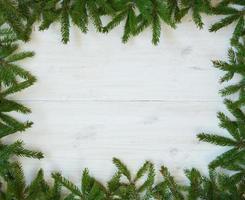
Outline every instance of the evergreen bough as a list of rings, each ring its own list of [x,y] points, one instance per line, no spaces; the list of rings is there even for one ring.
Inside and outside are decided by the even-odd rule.
[[[34,0],[0,0],[0,200],[112,200],[116,199],[127,200],[180,200],[184,199],[193,200],[203,199],[208,200],[236,200],[245,199],[245,68],[245,0],[223,0],[216,4],[208,0]],[[112,158],[117,171],[105,186],[89,174],[88,168],[84,170],[81,177],[81,186],[78,187],[59,173],[52,173],[53,180],[52,184],[44,179],[43,171],[41,169],[30,184],[26,184],[21,165],[14,157],[18,156],[40,159],[44,156],[41,152],[30,150],[25,148],[22,141],[18,141],[8,144],[3,143],[2,139],[12,134],[22,132],[31,127],[32,122],[20,122],[12,116],[10,112],[30,113],[30,109],[16,101],[8,99],[8,97],[29,87],[35,83],[36,79],[33,75],[18,64],[18,61],[34,56],[34,52],[18,52],[18,40],[27,41],[30,37],[34,23],[39,22],[39,30],[46,30],[54,23],[60,23],[62,40],[63,44],[69,42],[69,35],[71,24],[75,25],[84,33],[88,33],[88,24],[92,22],[96,30],[101,33],[107,33],[120,24],[124,23],[124,29],[122,41],[127,42],[130,38],[138,35],[147,28],[152,29],[152,42],[155,46],[160,41],[162,23],[175,28],[189,12],[198,29],[203,27],[202,14],[222,15],[221,20],[210,26],[210,31],[214,32],[231,24],[235,24],[227,61],[213,61],[213,66],[225,72],[220,81],[221,83],[230,81],[234,77],[240,77],[239,81],[223,88],[219,93],[225,98],[224,103],[229,111],[233,116],[229,117],[228,113],[218,112],[219,126],[226,131],[226,135],[211,133],[201,133],[197,135],[199,140],[223,147],[225,151],[209,163],[209,175],[205,176],[195,168],[184,170],[189,183],[185,185],[179,184],[170,173],[167,167],[162,166],[159,172],[162,176],[161,182],[154,179],[157,173],[153,163],[146,161],[134,175],[123,162],[116,158]],[[108,22],[104,24],[102,16],[107,16]],[[236,95],[237,99],[230,97]],[[69,192],[63,192],[62,188]]]

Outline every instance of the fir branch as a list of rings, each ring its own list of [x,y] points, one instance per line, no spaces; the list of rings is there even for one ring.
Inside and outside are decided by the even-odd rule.
[[[126,165],[123,164],[119,159],[115,158],[113,158],[113,162],[118,169],[120,173],[124,175],[128,180],[129,181],[131,182],[131,174]]]
[[[121,173],[119,172],[115,173],[114,175],[107,183],[108,192],[107,192],[108,194],[106,195],[110,198],[108,199],[113,198],[115,192],[118,191],[118,190],[121,185],[120,181],[121,177]]]
[[[171,193],[174,198],[174,199],[179,200],[183,200],[184,198],[183,194],[181,194],[180,190],[179,192],[178,186],[175,181],[173,177],[170,174],[167,168],[163,166],[162,166],[160,171],[164,178],[164,180]]]
[[[17,34],[20,39],[27,41],[29,36],[24,34],[24,28],[23,17],[19,11],[17,6],[16,1],[10,0],[1,0],[0,3],[0,19],[1,17],[5,20],[3,21],[8,24],[11,28]]]
[[[44,179],[44,175],[42,170],[39,170],[36,177],[34,179],[31,183],[25,190],[25,191],[27,194],[26,200],[30,200],[37,199],[43,197],[45,197],[48,193],[50,189],[48,185]]]
[[[52,176],[55,180],[56,181],[69,190],[75,195],[81,197],[82,197],[82,193],[80,191],[78,187],[71,182],[65,178],[61,176],[62,175],[58,173],[54,173],[53,175],[52,173]]]
[[[184,8],[184,9],[188,10],[192,10],[192,17],[194,22],[199,29],[202,29],[204,24],[202,20],[201,13],[211,14],[212,13],[212,9],[210,4],[210,0],[181,0],[181,3]]]
[[[232,15],[223,19],[219,22],[216,23],[210,27],[210,31],[213,32],[215,32],[224,27],[229,25],[240,18],[240,15]]]
[[[235,103],[232,101],[228,99],[225,99],[224,103],[228,109],[238,120],[245,121],[245,114],[241,108],[237,107],[236,103]]]
[[[167,0],[166,3],[167,1],[167,6],[170,12],[171,19],[173,19],[175,23],[179,23],[184,16],[188,13],[189,9],[189,7],[184,8],[179,4],[181,4],[179,0]]]
[[[52,176],[58,184],[59,184],[68,189],[71,193],[67,198],[70,199],[70,198],[73,199],[74,197],[78,197],[82,199],[89,200],[95,199],[98,200],[104,200],[106,193],[105,189],[100,183],[90,176],[87,169],[86,168],[83,172],[81,184],[81,190],[80,192],[79,188],[67,179],[61,176],[61,174],[57,173],[52,174]]]
[[[149,167],[151,164],[149,161],[146,161],[140,169],[138,170],[134,179],[134,182],[137,182],[143,175],[144,177],[144,174],[148,171]]]
[[[22,132],[31,127],[33,123],[28,121],[24,123],[18,121],[12,117],[2,113],[0,113],[0,128],[1,126],[0,133],[0,138],[6,137],[7,136],[11,134],[13,134],[17,132]]]
[[[92,0],[86,0],[87,4],[87,8],[89,13],[89,16],[93,23],[97,31],[100,32],[102,31],[102,22],[100,16],[100,12],[98,12],[98,8],[96,2]]]
[[[185,170],[185,173],[190,182],[190,186],[186,187],[188,188],[188,200],[196,200],[201,196],[202,190],[202,176],[198,170],[194,168],[190,169],[192,170]]]
[[[237,84],[231,85],[230,85],[226,87],[225,88],[220,90],[220,92],[222,96],[226,96],[239,92],[241,90],[245,89],[245,79],[241,81]]]
[[[14,93],[19,92],[31,86],[36,82],[36,78],[34,77],[30,78],[30,79],[17,84],[15,84],[5,90],[0,93],[0,97],[6,97],[6,96]]]
[[[24,114],[30,113],[31,111],[30,109],[26,107],[21,104],[17,103],[17,102],[5,99],[0,99],[0,112],[10,112],[14,111],[23,113]]]
[[[8,176],[5,177],[6,182],[7,182],[8,193],[6,194],[10,195],[8,196],[14,199],[24,199],[24,192],[26,185],[23,171],[21,165],[18,163],[13,163],[9,169],[8,170]]]
[[[197,136],[200,141],[204,141],[210,143],[221,146],[234,146],[238,143],[236,141],[226,137],[217,135],[210,134],[200,133],[202,134],[198,134],[198,136]]]
[[[49,28],[51,24],[59,20],[60,15],[61,13],[61,9],[57,9],[56,7],[58,2],[58,0],[51,0],[42,4],[39,11],[38,12],[37,17],[41,19],[41,25],[39,26],[39,30],[45,30]]]
[[[12,155],[14,155],[22,157],[27,157],[32,158],[39,159],[43,158],[43,154],[41,152],[33,151],[26,149],[23,147],[23,143],[22,141],[18,141],[10,145],[5,145],[1,144],[0,146],[0,150],[1,150],[3,154],[8,156],[7,158]],[[4,159],[7,160],[6,158],[6,157],[3,156]]]
[[[69,31],[70,27],[69,10],[69,6],[70,0],[64,0],[62,1],[61,22],[61,28],[62,38],[62,42],[66,44],[67,42],[68,44],[69,38]]]
[[[245,14],[244,9],[233,8],[235,7],[231,5],[235,5],[240,3],[239,2],[225,1],[221,1],[213,10],[214,14],[223,15],[228,15],[228,16],[222,19],[211,26],[210,29],[211,32],[215,32],[222,28],[223,28],[237,21],[238,21],[235,29],[233,33],[233,38],[236,38],[241,36],[243,31],[244,31],[244,18]]]
[[[40,159],[44,158],[43,153],[38,151],[33,151],[28,149],[22,148],[24,147],[21,147],[17,148],[14,152],[14,153],[17,157],[18,156],[31,158]]]
[[[235,163],[236,161],[243,160],[242,162],[244,163],[245,161],[245,151],[244,149],[240,149],[234,148],[220,155],[215,159],[211,162],[209,164],[209,168],[216,168],[220,166],[221,167],[225,168],[231,164],[229,163]]]
[[[1,144],[0,158],[2,162],[5,161],[7,161],[10,157],[11,156],[15,154],[15,152],[18,152],[18,149],[21,148],[22,148],[23,143],[20,141],[18,141],[12,144],[3,146]]]
[[[209,0],[129,0],[125,1],[121,0],[116,1],[104,0],[51,0],[45,1],[39,0],[35,1],[25,0],[0,0],[0,25],[5,27],[0,29],[0,138],[20,131],[24,131],[31,126],[31,122],[22,123],[5,113],[14,111],[24,113],[29,113],[30,109],[14,101],[4,99],[8,95],[20,91],[34,84],[36,80],[34,76],[15,62],[33,56],[34,52],[25,52],[15,53],[18,48],[17,39],[27,40],[31,32],[32,26],[36,21],[41,20],[40,30],[44,30],[57,21],[61,24],[62,41],[66,44],[69,40],[70,22],[79,27],[86,34],[90,18],[98,32],[107,32],[113,29],[122,22],[125,22],[123,38],[124,43],[131,37],[139,34],[148,27],[152,27],[152,43],[157,45],[160,39],[162,22],[173,27],[191,10],[194,23],[200,28],[203,28],[202,13],[208,14],[225,15],[223,19],[212,26],[209,31],[216,31],[232,23],[237,22],[231,41],[232,47],[228,53],[228,61],[213,61],[214,66],[224,71],[225,75],[221,78],[221,82],[232,80],[236,74],[242,78],[236,83],[227,86],[220,91],[223,96],[238,94],[238,98],[232,101],[227,99],[224,102],[230,112],[234,115],[236,119],[232,120],[222,113],[218,113],[221,127],[227,130],[231,137],[227,137],[202,133],[197,136],[200,140],[218,145],[231,147],[229,150],[220,155],[209,164],[210,171],[209,177],[205,177],[196,169],[186,170],[186,175],[190,182],[189,186],[182,186],[177,184],[165,166],[160,169],[164,179],[159,183],[155,183],[155,172],[153,164],[148,161],[139,169],[134,177],[125,164],[115,157],[113,161],[118,170],[107,185],[107,189],[94,178],[90,176],[87,169],[83,170],[80,189],[67,179],[56,173],[52,175],[55,181],[52,187],[44,180],[43,172],[39,171],[36,178],[27,186],[24,179],[24,175],[20,164],[15,162],[9,162],[13,155],[18,156],[31,157],[39,159],[43,157],[42,153],[25,149],[22,142],[18,141],[8,145],[0,143],[0,180],[6,188],[0,187],[0,199],[7,200],[11,199],[26,200],[60,200],[64,197],[61,193],[61,186],[66,188],[71,192],[64,198],[75,200],[79,199],[88,200],[106,200],[125,199],[129,200],[172,199],[224,199],[244,199],[245,175],[244,165],[245,161],[245,116],[244,112],[245,98],[245,63],[245,46],[242,38],[245,34],[244,10],[245,2],[241,0],[223,0],[215,8],[211,8]],[[218,173],[212,169],[219,167],[234,171],[231,175]],[[101,19],[103,15],[111,16],[112,20],[104,28]],[[125,183],[121,180],[123,175],[128,179]]]
[[[147,177],[145,181],[137,190],[139,192],[144,192],[149,195],[151,195],[152,188],[155,181],[155,172],[154,167],[152,163],[149,163],[148,169],[148,173]]]
[[[34,52],[23,52],[19,53],[13,54],[9,56],[6,58],[6,62],[9,63],[15,62],[21,60],[32,57],[35,55]]]
[[[80,29],[83,33],[87,33],[88,29],[88,15],[86,7],[86,3],[85,1],[77,0],[72,4],[70,13],[72,20],[73,23],[80,28]]]

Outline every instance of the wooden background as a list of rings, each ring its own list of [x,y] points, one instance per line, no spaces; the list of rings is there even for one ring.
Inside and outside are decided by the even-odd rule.
[[[10,139],[22,138],[28,147],[41,150],[45,153],[45,157],[42,161],[27,159],[22,159],[28,182],[40,167],[44,168],[46,175],[54,171],[61,171],[64,175],[74,181],[79,182],[81,170],[88,166],[91,173],[102,181],[109,179],[115,170],[111,161],[114,156],[119,158],[126,162],[131,170],[136,170],[146,159],[154,162],[158,168],[163,164],[169,167],[179,182],[185,181],[183,174],[183,169],[193,167],[200,169],[203,173],[207,173],[207,165],[217,154],[222,153],[224,149],[198,142],[195,136],[198,132],[207,131],[225,133],[218,126],[216,115],[217,111],[225,110],[217,91],[222,87],[217,82],[222,73],[212,67],[211,59],[225,59],[232,31],[232,27],[216,33],[208,33],[208,26],[219,19],[218,17],[203,17],[206,25],[203,30],[199,31],[187,16],[175,31],[164,25],[160,44],[156,47],[151,44],[151,33],[149,29],[138,37],[133,39],[126,45],[121,43],[122,25],[107,35],[99,34],[92,30],[86,35],[81,34],[76,28],[71,30],[71,42],[67,45],[63,45],[60,41],[59,25],[52,26],[48,31],[38,32],[36,27],[32,36],[32,41],[24,45],[22,49],[35,51],[37,56],[23,63],[38,79],[37,84],[29,89],[12,97],[32,108],[33,113],[27,116],[18,115],[17,118],[32,120],[34,124],[33,128],[23,134],[14,136]]]

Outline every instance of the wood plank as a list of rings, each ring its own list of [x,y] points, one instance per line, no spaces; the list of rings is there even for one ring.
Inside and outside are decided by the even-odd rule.
[[[59,40],[59,27],[53,26],[50,30],[43,32],[34,32],[32,41],[24,45],[23,49],[33,49],[37,54],[35,58],[24,63],[38,78],[38,83],[33,87],[25,92],[18,95],[17,98],[23,100],[117,100],[157,100],[180,101],[220,101],[218,94],[219,87],[218,80],[222,73],[212,67],[211,60],[226,58],[227,51],[229,44],[230,30],[222,31],[215,34],[207,32],[208,26],[203,30],[199,30],[190,22],[186,21],[175,30],[164,27],[164,36],[159,46],[155,47],[150,43],[151,35],[150,30],[132,40],[126,45],[121,43],[120,36],[122,32],[121,27],[115,30],[107,36],[96,33],[92,31],[87,35],[79,34],[77,29],[72,29],[71,42],[67,45],[63,45]]]
[[[25,102],[33,109],[33,113],[29,117],[17,116],[22,119],[32,119],[35,124],[27,133],[19,136],[26,142],[28,147],[34,147],[41,150],[46,154],[46,158],[42,161],[26,160],[23,162],[28,175],[36,168],[42,167],[48,172],[55,170],[62,170],[66,176],[75,176],[74,180],[79,181],[77,176],[83,167],[89,167],[95,175],[104,180],[112,174],[111,159],[115,156],[120,158],[127,162],[132,169],[136,168],[141,162],[148,159],[159,165],[163,163],[178,171],[177,176],[183,176],[181,169],[193,166],[205,171],[207,163],[220,151],[217,147],[198,142],[196,138],[196,134],[203,131],[210,131],[220,133],[224,132],[218,128],[216,116],[216,111],[224,109],[222,105],[217,102],[122,102],[86,102],[72,101],[66,102],[54,101],[52,102],[46,101]],[[17,135],[10,138],[12,141]],[[37,166],[31,170],[32,165]]]
[[[232,27],[214,34],[207,31],[209,25],[218,19],[217,17],[204,17],[207,24],[203,30],[198,30],[188,17],[175,31],[164,26],[163,36],[160,45],[154,48],[150,43],[151,35],[149,30],[125,45],[121,43],[122,26],[116,29],[107,36],[90,31],[88,35],[81,35],[76,29],[72,29],[71,42],[67,45],[60,44],[59,26],[53,26],[48,31],[42,32],[35,31],[32,36],[32,41],[24,45],[23,49],[29,50],[33,49],[38,55],[23,64],[38,77],[38,83],[31,88],[13,97],[30,106],[34,112],[29,116],[16,116],[22,119],[29,119],[35,122],[34,127],[21,136],[29,147],[34,147],[41,150],[46,154],[46,158],[41,161],[23,159],[23,165],[29,182],[37,168],[43,167],[46,173],[56,170],[60,170],[74,181],[79,182],[81,169],[88,167],[95,176],[104,181],[110,177],[113,173],[111,160],[113,156],[121,158],[134,170],[146,159],[153,161],[158,167],[163,164],[169,167],[178,180],[183,181],[183,168],[196,167],[207,173],[207,163],[223,150],[213,146],[198,142],[195,136],[200,131],[215,131],[222,133],[218,126],[216,111],[225,110],[218,95],[219,86],[218,79],[222,73],[212,68],[210,60],[226,58]],[[20,137],[15,135],[8,139],[8,142]]]

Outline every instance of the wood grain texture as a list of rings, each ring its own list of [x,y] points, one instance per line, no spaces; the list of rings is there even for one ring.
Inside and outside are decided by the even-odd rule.
[[[21,119],[30,119],[36,124],[21,137],[29,147],[34,147],[43,151],[47,157],[41,161],[24,159],[23,164],[29,181],[38,168],[43,167],[47,173],[57,170],[63,172],[65,176],[71,177],[75,182],[79,181],[81,170],[86,167],[90,169],[92,174],[104,181],[110,177],[114,172],[111,162],[113,155],[125,161],[134,170],[146,159],[153,161],[158,167],[163,164],[171,168],[178,180],[183,181],[183,169],[192,167],[196,167],[205,173],[207,169],[207,163],[223,150],[197,141],[195,135],[202,131],[215,131],[219,133],[224,133],[218,127],[216,112],[225,109],[218,94],[219,89],[218,80],[222,73],[212,67],[210,59],[225,59],[232,29],[227,29],[214,34],[207,31],[209,24],[213,22],[218,18],[205,17],[206,27],[200,32],[187,17],[175,31],[164,26],[163,36],[160,44],[156,48],[150,44],[151,34],[149,30],[125,45],[121,43],[122,26],[106,36],[90,31],[88,35],[81,35],[76,29],[72,29],[71,42],[67,45],[61,44],[57,26],[52,26],[50,30],[43,32],[34,31],[31,42],[24,45],[23,49],[36,51],[37,55],[23,64],[38,77],[38,82],[35,86],[13,97],[32,108],[33,113],[28,116],[16,116]],[[18,136],[12,136],[10,140],[14,139]]]

